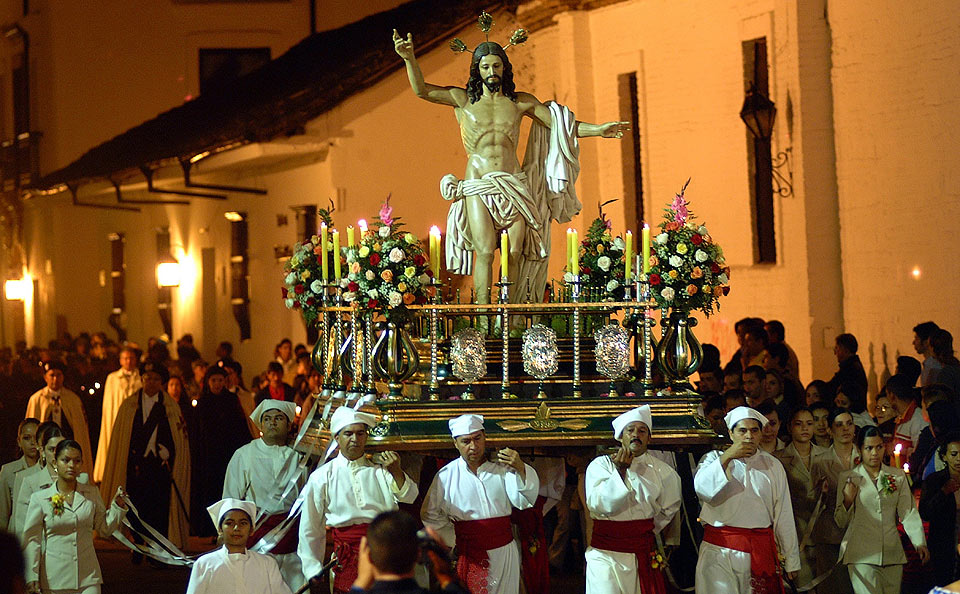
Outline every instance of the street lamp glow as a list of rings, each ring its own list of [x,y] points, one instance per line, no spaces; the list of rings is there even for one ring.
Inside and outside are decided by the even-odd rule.
[[[6,299],[14,301],[25,301],[32,291],[32,282],[28,279],[11,279],[6,281],[4,287]]]
[[[179,263],[175,261],[169,262],[162,262],[157,265],[157,278],[159,287],[176,287],[180,285],[181,279],[181,268]]]

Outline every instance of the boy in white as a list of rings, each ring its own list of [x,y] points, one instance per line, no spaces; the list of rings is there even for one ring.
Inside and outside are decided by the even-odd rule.
[[[367,413],[357,412],[347,406],[339,406],[331,417],[330,431],[336,440],[340,450],[338,456],[320,467],[312,473],[302,494],[303,505],[299,531],[298,551],[304,575],[309,579],[318,574],[323,566],[326,542],[326,527],[330,526],[338,564],[334,576],[333,593],[348,592],[356,578],[360,542],[370,522],[381,512],[398,510],[398,503],[412,503],[418,495],[417,485],[401,469],[399,456],[394,452],[383,452],[377,464],[365,457],[367,430],[375,425],[375,417]]]
[[[305,481],[305,469],[301,468],[297,452],[287,444],[291,425],[296,415],[296,403],[270,399],[266,399],[249,415],[262,437],[243,446],[234,453],[227,467],[222,497],[254,501],[263,516],[259,521],[254,517],[255,528],[248,542],[248,547],[254,547],[259,540],[286,518]],[[305,582],[296,548],[297,527],[293,526],[265,551],[276,559],[285,582],[293,591]]]
[[[423,502],[421,515],[424,525],[435,529],[446,542],[455,542],[459,555],[457,571],[471,592],[486,592],[490,594],[517,594],[520,586],[520,555],[512,533],[510,518],[512,508],[527,509],[534,505],[538,496],[539,481],[535,470],[521,460],[518,452],[506,447],[497,453],[497,463],[486,460],[485,435],[482,416],[467,414],[447,421],[460,457],[439,470]]]
[[[752,408],[741,406],[730,411],[725,418],[733,444],[724,452],[710,451],[701,461],[694,479],[694,486],[702,505],[700,517],[704,525],[704,538],[700,548],[696,572],[696,593],[701,594],[747,594],[759,590],[783,593],[783,586],[778,559],[778,551],[784,556],[786,577],[794,580],[800,568],[799,549],[786,473],[781,463],[769,453],[759,449],[760,432],[767,419]]]
[[[660,533],[675,517],[681,506],[681,484],[679,475],[672,467],[647,453],[647,446],[651,438],[652,416],[649,404],[625,412],[613,421],[614,437],[622,443],[614,455],[603,455],[593,460],[587,468],[585,481],[586,505],[594,521],[591,547],[586,550],[586,594],[661,594],[666,591],[662,571],[651,568],[650,554],[655,551],[655,533]]]
[[[221,535],[224,543],[223,547],[202,556],[194,563],[187,588],[187,594],[291,594],[291,590],[284,582],[276,563],[270,556],[246,550],[246,543],[252,529],[253,521],[257,514],[257,508],[253,502],[226,498],[208,507],[207,511]]]

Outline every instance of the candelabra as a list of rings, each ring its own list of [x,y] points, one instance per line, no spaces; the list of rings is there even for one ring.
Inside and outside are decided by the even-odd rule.
[[[509,336],[510,332],[509,323],[509,313],[507,307],[502,307],[501,312],[502,354],[502,379],[501,383],[502,399],[512,399],[517,397],[511,394],[509,383]],[[499,295],[499,303],[502,305],[509,303],[509,287],[512,283],[508,281],[507,277],[502,276],[500,281],[495,285],[500,288]]]
[[[650,287],[647,273],[637,275],[636,287],[638,296],[642,306],[642,338],[643,344],[644,374],[640,382],[643,398],[652,398],[655,394],[654,384],[652,378],[653,355],[652,338],[652,325],[654,321],[651,316],[651,311],[646,307],[651,298]]]
[[[439,314],[437,308],[435,307],[430,309],[430,371],[431,377],[428,392],[428,397],[430,401],[439,401],[438,359],[439,341]],[[433,305],[439,305],[441,301],[441,289],[442,285],[434,277],[432,285],[436,291],[433,300]]]
[[[580,307],[575,307],[572,314],[573,326],[572,330],[573,344],[573,383],[572,387],[573,393],[573,398],[580,398],[582,394],[580,379],[580,334],[581,328],[580,311]],[[571,287],[570,296],[572,303],[578,303],[580,299],[581,283],[579,275],[574,275],[572,280],[568,283]]]

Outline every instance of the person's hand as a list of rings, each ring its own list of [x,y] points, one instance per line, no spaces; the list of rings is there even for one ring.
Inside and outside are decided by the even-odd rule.
[[[503,448],[497,452],[497,458],[499,463],[507,465],[517,471],[521,478],[525,478],[525,465],[518,452],[510,448]]]
[[[758,443],[742,441],[732,445],[724,452],[723,456],[728,460],[749,457],[757,453],[758,448]]]
[[[26,586],[28,594],[41,594],[41,590],[40,586],[39,581],[30,581]]]
[[[930,559],[930,554],[929,549],[924,545],[920,545],[922,546],[916,547],[916,551],[920,559],[922,564],[926,564]]]
[[[127,509],[127,505],[124,499],[125,494],[122,486],[118,486],[114,501],[118,507],[125,510]]]
[[[170,458],[170,453],[168,449],[162,444],[158,444],[158,454],[162,461],[167,462]]]
[[[798,575],[798,571],[788,571],[790,572],[786,572],[786,576],[789,581],[792,581],[796,579]]]
[[[622,138],[623,134],[631,129],[629,121],[615,121],[605,123],[600,126],[601,136],[605,138]]]
[[[458,577],[452,566],[447,558],[440,555],[435,551],[427,548],[425,552],[430,562],[434,576],[435,576],[440,587],[442,589],[452,582],[458,582]],[[440,536],[433,528],[425,526],[424,530],[436,543],[449,554],[449,549]]]
[[[859,491],[858,485],[853,482],[851,478],[848,478],[843,488],[844,507],[848,508],[852,505]]]
[[[374,581],[374,568],[370,558],[370,550],[368,545],[366,535],[361,538],[358,556],[358,570],[357,577],[352,586],[365,590],[369,589],[372,585]]]
[[[386,470],[395,476],[402,472],[400,455],[392,451],[385,451],[380,454],[379,459],[379,463]]]
[[[960,487],[960,483],[955,479],[951,478],[945,483],[941,489],[944,494],[950,495],[957,491]]]
[[[395,28],[393,31],[393,38],[396,53],[404,60],[412,60],[414,57],[414,48],[412,40],[412,34],[408,32],[406,39],[402,38]]]
[[[611,459],[621,473],[629,467],[633,460],[633,456],[629,450],[621,446],[618,451],[611,455]]]

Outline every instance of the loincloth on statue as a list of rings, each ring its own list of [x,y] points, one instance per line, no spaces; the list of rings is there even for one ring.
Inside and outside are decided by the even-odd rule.
[[[504,230],[521,220],[526,224],[521,248],[523,256],[530,259],[544,259],[547,254],[542,232],[549,213],[542,213],[527,184],[527,177],[525,173],[490,172],[477,179],[460,180],[452,174],[445,175],[440,182],[441,195],[448,201],[453,201],[447,216],[446,267],[451,272],[464,275],[472,275],[474,260],[474,245],[470,234],[465,203],[462,198],[477,196],[487,209],[497,230]]]

